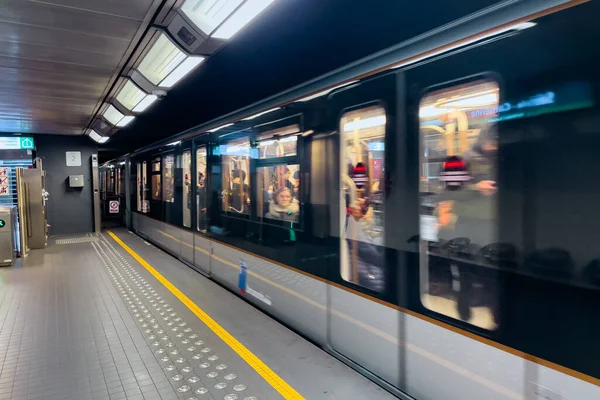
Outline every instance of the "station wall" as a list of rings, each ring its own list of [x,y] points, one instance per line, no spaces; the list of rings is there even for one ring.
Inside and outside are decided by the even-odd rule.
[[[46,172],[46,189],[49,193],[49,199],[47,207],[47,219],[50,226],[49,233],[54,235],[93,232],[93,201],[91,155],[98,152],[97,145],[86,136],[35,135],[36,145],[36,156],[43,159],[43,167]],[[67,166],[66,152],[81,152],[81,166]],[[84,175],[84,187],[76,189],[69,187],[69,175]]]

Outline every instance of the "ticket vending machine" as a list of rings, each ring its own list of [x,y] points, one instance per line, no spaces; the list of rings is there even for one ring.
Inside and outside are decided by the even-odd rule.
[[[17,226],[17,208],[14,206],[0,206],[0,266],[9,266],[13,264],[15,260],[16,254],[18,237]]]

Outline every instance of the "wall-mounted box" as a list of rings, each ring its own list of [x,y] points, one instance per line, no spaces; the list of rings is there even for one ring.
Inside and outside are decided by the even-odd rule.
[[[69,187],[74,188],[80,188],[84,187],[84,175],[69,175]]]

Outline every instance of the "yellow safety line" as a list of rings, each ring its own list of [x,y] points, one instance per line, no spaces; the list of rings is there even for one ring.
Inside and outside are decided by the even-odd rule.
[[[256,356],[222,327],[182,292],[122,241],[111,231],[106,232],[126,251],[147,270],[174,295],[184,304],[205,324],[234,351],[243,359],[266,381],[278,392],[286,399],[295,400],[304,400],[304,398]]]

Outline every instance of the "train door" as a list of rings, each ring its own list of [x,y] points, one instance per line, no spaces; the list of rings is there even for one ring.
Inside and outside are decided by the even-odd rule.
[[[211,257],[210,256],[210,242],[204,235],[208,229],[208,214],[209,206],[208,202],[209,198],[208,185],[208,147],[203,144],[196,147],[194,156],[195,166],[193,181],[195,198],[194,219],[195,232],[194,239],[195,266],[203,273],[210,274]]]
[[[333,235],[339,238],[337,260],[332,266],[329,277],[337,285],[331,286],[329,304],[329,339],[332,349],[363,367],[391,386],[400,387],[401,369],[400,345],[401,341],[400,314],[394,306],[398,300],[397,285],[398,253],[396,243],[399,239],[397,229],[397,202],[389,182],[396,178],[395,166],[401,156],[395,151],[398,121],[397,108],[397,75],[393,73],[346,87],[332,94],[329,99],[330,121],[336,125],[338,150],[336,167],[340,170],[330,185]]]
[[[185,262],[194,265],[194,243],[193,220],[193,183],[194,183],[192,166],[192,141],[190,140],[181,144],[181,168],[179,172],[181,176],[181,193],[182,225],[184,229],[180,232],[180,258]]]

